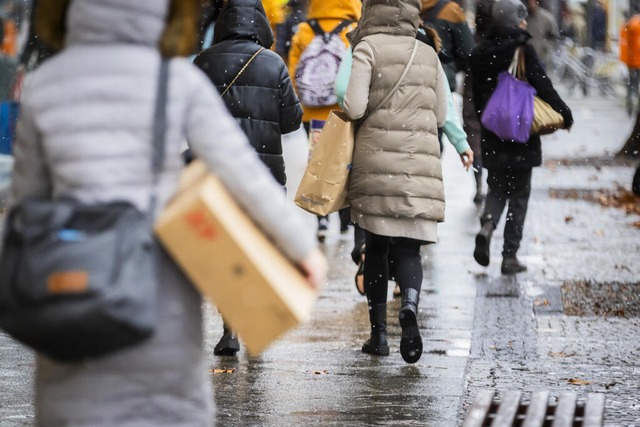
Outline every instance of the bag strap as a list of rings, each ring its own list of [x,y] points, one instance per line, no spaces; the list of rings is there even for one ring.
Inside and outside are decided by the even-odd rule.
[[[517,47],[514,52],[514,54],[508,70],[511,75],[522,81],[526,81],[526,73],[525,60],[522,47]]]
[[[315,35],[323,38],[324,43],[328,43],[333,35],[338,35],[346,28],[355,21],[349,20],[344,20],[337,25],[333,30],[329,32],[325,32],[322,28],[319,23],[317,19],[312,19],[307,21],[307,23],[312,29]]]
[[[411,66],[414,61],[418,48],[420,42],[416,39],[411,56],[402,74],[394,86],[381,102],[378,103],[375,108],[371,109],[367,114],[368,117],[375,112],[385,104],[397,90],[405,78]]]
[[[223,92],[220,96],[222,99],[225,95],[237,80],[240,76],[248,67],[252,62],[258,55],[260,53],[266,48],[262,47],[257,51],[256,51],[246,64],[244,65],[233,79],[227,86]]]
[[[148,217],[152,217],[155,211],[157,204],[157,190],[160,174],[164,165],[166,154],[166,130],[167,126],[166,115],[166,110],[168,95],[169,69],[169,59],[162,58],[160,66],[157,93],[153,119],[152,140],[153,150],[151,170],[153,175],[152,184],[152,192],[150,197]]]

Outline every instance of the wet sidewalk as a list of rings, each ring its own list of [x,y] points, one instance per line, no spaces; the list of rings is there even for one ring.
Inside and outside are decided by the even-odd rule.
[[[571,133],[561,132],[543,139],[545,166],[534,171],[533,189],[521,253],[530,271],[512,278],[499,274],[502,222],[492,243],[492,263],[487,269],[478,266],[472,258],[474,236],[479,226],[477,209],[473,204],[473,176],[463,170],[451,146],[445,150],[444,163],[447,204],[446,221],[439,229],[440,243],[423,249],[425,278],[419,320],[426,350],[417,365],[405,365],[399,354],[398,300],[392,300],[390,284],[388,309],[391,356],[374,358],[359,351],[369,331],[366,300],[356,292],[353,280],[355,266],[350,258],[352,236],[339,234],[337,217],[331,217],[331,232],[323,247],[331,266],[329,284],[320,297],[312,320],[283,338],[259,357],[250,359],[243,348],[236,358],[210,356],[210,377],[214,386],[219,426],[335,426],[406,425],[446,427],[460,425],[475,394],[482,388],[524,391],[549,390],[554,397],[563,391],[606,394],[606,425],[640,425],[640,323],[635,316],[569,316],[564,313],[563,296],[580,291],[579,282],[623,283],[629,291],[639,292],[640,262],[640,230],[630,224],[640,219],[588,201],[552,197],[552,190],[575,189],[594,190],[630,184],[632,168],[601,161],[621,147],[633,123],[625,116],[623,100],[568,96],[576,121]],[[0,334],[0,427],[33,425],[32,356]],[[210,355],[222,331],[221,318],[207,306],[207,351]],[[301,139],[288,147],[291,156],[289,177],[294,183],[305,155]],[[578,305],[580,297],[564,303]],[[309,217],[310,228],[315,226],[315,218]]]

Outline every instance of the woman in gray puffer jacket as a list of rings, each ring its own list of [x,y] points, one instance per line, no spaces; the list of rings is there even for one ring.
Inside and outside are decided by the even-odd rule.
[[[150,167],[152,154],[151,133],[160,59],[190,54],[194,44],[200,0],[49,0],[38,5],[38,30],[43,40],[63,50],[26,78],[22,102],[22,112],[18,126],[10,205],[31,197],[73,197],[84,203],[127,201],[146,211],[152,182]],[[35,391],[37,424],[44,426],[209,426],[213,424],[213,398],[202,346],[201,297],[168,257],[163,253],[158,260],[157,322],[155,336],[134,347],[82,364],[61,364],[38,355]],[[249,215],[261,226],[289,257],[308,273],[311,285],[322,281],[325,267],[311,231],[306,230],[294,207],[286,206],[280,186],[276,184],[222,104],[206,77],[185,59],[171,58],[167,111],[166,160],[158,184],[159,212],[176,192],[182,165],[180,145],[186,139],[195,154],[215,172]]]
[[[386,331],[386,310],[389,246],[393,238],[397,280],[402,291],[402,305],[399,316],[402,333],[400,348],[403,359],[409,363],[416,363],[422,352],[422,343],[417,323],[417,309],[423,274],[419,246],[437,241],[437,223],[444,220],[444,193],[437,128],[444,126],[447,111],[446,78],[434,48],[416,41],[421,5],[421,0],[371,0],[365,2],[359,26],[350,36],[354,48],[352,72],[344,101],[344,109],[350,119],[361,120],[356,139],[348,193],[352,211],[352,218],[366,233],[366,260],[364,269],[365,291],[368,299],[371,328],[370,338],[362,347],[362,352],[378,355],[389,355]],[[379,105],[397,84],[410,60],[415,45],[417,49],[414,60],[402,82],[386,103]]]

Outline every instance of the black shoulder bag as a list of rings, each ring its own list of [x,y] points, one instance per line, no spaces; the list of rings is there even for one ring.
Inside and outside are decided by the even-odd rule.
[[[169,68],[169,60],[161,60],[154,119],[152,172],[153,181],[148,212],[141,212],[133,204],[124,201],[90,205],[71,199],[27,199],[17,205],[9,212],[2,241],[0,260],[0,327],[12,337],[40,353],[58,361],[75,362],[104,355],[141,342],[153,334],[156,320],[156,245],[152,229],[158,183],[165,155],[166,105]]]

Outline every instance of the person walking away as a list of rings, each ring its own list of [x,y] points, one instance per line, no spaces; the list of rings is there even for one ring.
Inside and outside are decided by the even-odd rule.
[[[275,35],[277,27],[284,23],[285,19],[285,13],[284,9],[285,1],[281,0],[262,0],[262,4],[264,8],[267,18],[270,24],[272,30]]]
[[[443,65],[452,92],[456,92],[458,88],[456,80],[456,73],[468,70],[468,56],[475,45],[473,35],[467,23],[465,14],[461,7],[456,2],[449,0],[422,0],[421,5],[421,17],[425,26],[431,26],[437,31],[442,43],[442,51],[444,55],[449,56],[453,60]]]
[[[587,23],[585,6],[580,3],[572,3],[569,8],[571,15],[571,23],[573,34],[573,41],[579,46],[586,46],[587,42]]]
[[[528,17],[527,18],[527,30],[532,37],[531,42],[545,71],[549,71],[548,67],[552,64],[552,56],[556,46],[557,41],[560,37],[557,23],[553,15],[539,4],[538,0],[527,0]]]
[[[627,110],[629,115],[633,116],[639,100],[640,64],[640,13],[634,13],[627,21],[621,30],[620,37],[620,60],[627,66],[629,76],[627,88]]]
[[[440,145],[442,146],[441,134],[444,134],[459,154],[464,167],[468,170],[474,162],[474,154],[469,145],[460,118],[456,112],[451,91],[447,83],[446,87],[447,105],[447,113],[444,125],[439,133]],[[351,252],[352,261],[358,265],[355,277],[355,285],[357,290],[361,295],[365,295],[364,284],[365,232],[354,222],[354,246]],[[352,49],[349,49],[341,64],[336,83],[335,90],[339,105],[344,109],[344,99],[350,76],[352,63]],[[441,62],[451,59],[447,57],[440,57],[441,51],[441,41],[435,29],[421,26],[416,35],[416,39],[430,46],[438,53]],[[395,280],[394,244],[392,239],[389,254],[389,280]],[[397,282],[392,296],[397,297],[401,296],[401,291]]]
[[[304,0],[289,0],[287,4],[286,11],[287,11],[285,20],[283,24],[277,27],[276,47],[276,51],[288,64],[288,58],[291,45],[291,41],[294,35],[297,31],[300,24],[306,20],[307,6],[307,2]]]
[[[453,92],[458,91],[456,76],[460,71],[465,73],[465,85],[460,91],[463,97],[463,122],[465,131],[474,154],[474,180],[475,188],[474,203],[479,204],[484,200],[482,185],[483,173],[479,136],[480,125],[473,109],[470,90],[466,82],[470,81],[468,74],[468,56],[475,45],[474,37],[467,23],[465,14],[459,4],[451,0],[422,0],[421,17],[425,26],[433,27],[437,31],[442,43],[442,55],[451,59],[443,62],[443,67],[447,76],[449,86]]]
[[[592,13],[592,28],[591,26],[592,48],[595,50],[605,52],[607,45],[607,12],[605,0],[596,0],[594,3]]]
[[[222,99],[232,116],[236,119],[263,163],[267,166],[275,180],[283,187],[287,184],[281,136],[299,129],[302,116],[302,109],[294,90],[286,67],[283,61],[276,53],[269,50],[274,41],[272,31],[260,0],[228,0],[219,15],[219,22],[215,27],[213,45],[199,54],[194,62],[208,77],[222,95]],[[223,336],[213,350],[215,355],[235,355],[240,347],[236,335],[225,322]]]
[[[120,201],[132,203],[141,211],[147,211],[151,192],[157,192],[156,217],[176,194],[183,165],[180,154],[182,142],[186,139],[195,154],[217,175],[243,209],[269,236],[275,244],[306,274],[310,285],[318,286],[324,279],[326,265],[312,233],[308,232],[297,209],[284,201],[281,187],[275,183],[205,76],[183,57],[192,53],[196,43],[199,0],[148,0],[132,2],[117,0],[46,0],[37,5],[38,36],[54,49],[64,48],[27,76],[18,126],[9,208],[30,197],[71,198],[90,205]],[[210,426],[214,424],[213,394],[202,343],[202,297],[165,252],[158,248],[155,335],[137,345],[84,363],[60,363],[36,354],[35,399],[36,426]],[[161,59],[168,58],[169,66],[165,161],[156,186],[152,184],[152,128]]]
[[[198,40],[195,54],[211,46],[213,38],[213,33],[214,27],[224,3],[224,0],[201,0],[201,12],[198,30]]]
[[[632,16],[627,21],[621,30],[620,39],[620,59],[628,66],[629,78],[627,90],[627,108],[630,116],[639,108],[640,92],[640,12],[636,10]],[[637,168],[632,181],[632,190],[635,194],[640,195],[640,164]]]
[[[303,107],[303,124],[308,134],[312,121],[323,123],[328,119],[330,111],[339,109],[333,89],[337,75],[339,65],[349,46],[346,34],[354,29],[360,17],[362,5],[360,0],[311,0],[308,7],[307,21],[300,24],[297,32],[292,38],[288,64],[289,72]],[[318,241],[324,241],[328,230],[328,217],[318,217]],[[345,230],[348,224],[341,223],[341,229]]]
[[[420,245],[437,242],[437,223],[444,219],[444,198],[438,129],[444,125],[447,111],[446,77],[434,48],[415,40],[420,21],[421,0],[390,0],[386,2],[365,2],[359,26],[350,36],[354,48],[352,71],[344,101],[344,111],[350,119],[359,121],[348,191],[353,220],[366,232],[365,290],[368,302],[371,333],[361,350],[366,354],[388,356],[387,322],[388,252],[393,238],[396,252],[396,278],[402,289],[399,319],[402,330],[400,349],[403,359],[408,363],[417,363],[422,353],[422,342],[417,320],[419,300],[423,275],[420,253]]]
[[[532,168],[541,165],[542,159],[541,141],[539,135],[532,135],[525,144],[503,140],[482,126],[482,152],[484,165],[488,170],[488,191],[481,219],[481,229],[476,238],[474,257],[481,266],[488,266],[490,261],[490,244],[492,235],[499,222],[506,204],[508,203],[508,209],[504,231],[504,245],[502,253],[503,258],[501,268],[502,274],[514,274],[528,269],[516,257],[521,241],[531,187]],[[524,52],[527,82],[536,89],[538,96],[564,117],[564,128],[569,129],[573,123],[571,111],[555,90],[551,82],[540,65],[534,48],[529,42],[531,35],[520,26],[526,25],[527,9],[519,0],[497,0],[492,7],[492,26],[489,30],[486,38],[471,53],[470,62],[473,84],[474,103],[479,117],[496,87],[499,73],[508,69],[517,48],[523,48]]]

